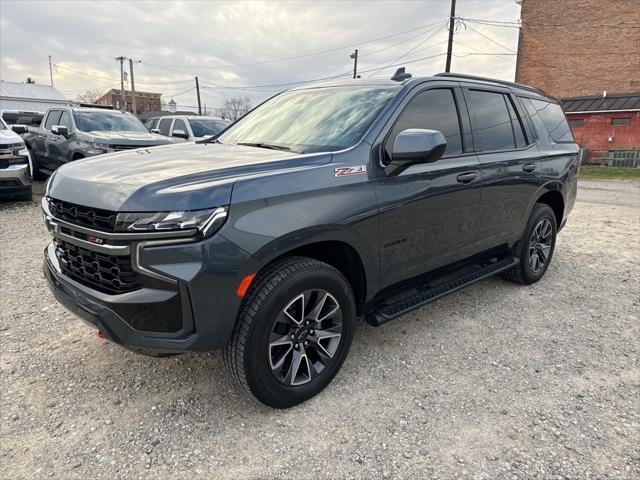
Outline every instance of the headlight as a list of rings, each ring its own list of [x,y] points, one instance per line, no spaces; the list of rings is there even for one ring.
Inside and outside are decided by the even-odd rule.
[[[228,207],[219,207],[214,209],[183,211],[161,212],[125,213],[121,213],[117,215],[116,222],[116,230],[127,232],[139,232],[199,229],[206,238],[216,232],[223,225],[227,217]]]
[[[93,142],[91,145],[92,149],[96,149],[103,150],[106,152],[112,152],[113,150],[112,146],[108,144],[99,143]]]

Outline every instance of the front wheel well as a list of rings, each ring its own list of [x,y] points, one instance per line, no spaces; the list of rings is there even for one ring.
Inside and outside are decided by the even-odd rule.
[[[359,255],[354,248],[345,242],[337,241],[323,241],[302,246],[287,252],[275,259],[274,261],[291,256],[301,256],[311,258],[328,264],[335,268],[343,274],[351,286],[356,302],[357,313],[361,315],[366,296],[366,280],[363,263]]]
[[[559,229],[563,218],[564,210],[564,200],[562,194],[558,191],[548,191],[538,198],[537,203],[547,204],[554,211],[555,219]]]

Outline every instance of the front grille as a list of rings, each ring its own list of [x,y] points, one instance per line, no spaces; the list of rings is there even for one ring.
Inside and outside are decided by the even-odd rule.
[[[108,146],[117,151],[123,150],[127,150],[137,148],[142,148],[142,146],[138,145],[117,144],[113,145]]]
[[[49,208],[52,215],[57,218],[81,226],[106,231],[114,231],[117,213],[111,211],[96,209],[90,207],[82,206],[50,198],[49,203]]]
[[[117,256],[104,254],[86,249],[61,240],[54,238],[55,251],[63,274],[82,284],[108,294],[117,294],[129,292],[141,288],[140,279],[140,274],[133,270],[130,256]]]

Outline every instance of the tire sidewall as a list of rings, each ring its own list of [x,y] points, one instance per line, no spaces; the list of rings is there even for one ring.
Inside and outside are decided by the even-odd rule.
[[[316,395],[329,383],[338,372],[348,353],[352,339],[355,320],[355,303],[351,289],[345,278],[330,266],[320,266],[295,274],[281,282],[258,306],[256,316],[248,335],[248,354],[245,358],[246,381],[254,396],[263,403],[278,408],[288,408]],[[316,381],[297,386],[286,386],[277,381],[271,371],[268,361],[268,340],[276,317],[293,298],[303,292],[311,289],[324,289],[336,298],[342,310],[342,318],[343,326],[341,343],[334,357],[335,361],[323,371]]]
[[[528,284],[536,282],[542,278],[546,272],[552,260],[555,249],[557,233],[557,225],[555,215],[552,209],[546,205],[542,205],[534,211],[528,223],[527,228],[522,239],[523,244],[522,249],[522,254],[520,259],[522,267],[522,272]],[[547,260],[542,268],[537,272],[533,272],[530,265],[529,250],[529,245],[531,236],[535,228],[544,219],[550,220],[552,228],[552,240],[551,249]]]

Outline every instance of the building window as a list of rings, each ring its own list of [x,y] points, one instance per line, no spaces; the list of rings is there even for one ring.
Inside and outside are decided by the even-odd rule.
[[[631,123],[631,118],[627,117],[628,118],[612,118],[611,121],[611,125],[630,125]]]
[[[571,128],[572,127],[580,127],[584,126],[585,122],[584,119],[569,119],[568,122]]]

